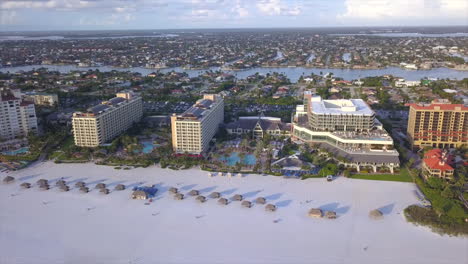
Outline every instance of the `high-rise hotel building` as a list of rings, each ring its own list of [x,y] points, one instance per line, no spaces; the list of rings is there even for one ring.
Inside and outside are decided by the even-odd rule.
[[[431,104],[408,104],[409,108],[409,114],[407,132],[408,137],[413,148],[433,147],[440,148],[451,148],[468,145],[468,107],[461,104],[457,104],[441,103],[436,101]]]
[[[186,153],[198,155],[208,150],[210,140],[213,138],[224,119],[224,100],[220,95],[212,94],[205,94],[202,99],[198,100],[193,106],[180,115],[173,114],[171,117],[172,137],[172,142],[173,148],[176,153]]]
[[[143,109],[142,98],[130,92],[124,92],[122,93],[118,93],[116,97],[88,109],[87,112],[75,112],[72,119],[73,131],[75,143],[77,146],[88,147],[96,147],[109,141],[119,135],[132,126],[132,124],[141,120],[143,113]]]
[[[4,89],[6,90],[0,89],[0,139],[5,140],[10,140],[19,137],[26,137],[30,132],[37,133],[38,127],[34,103],[29,101],[23,100],[17,96],[10,90]]]
[[[309,91],[304,92],[304,104],[296,106],[296,112],[293,116],[292,125],[293,125],[291,135],[294,140],[299,140],[306,143],[319,145],[334,154],[333,155],[342,157],[347,161],[345,165],[355,167],[358,171],[362,167],[368,166],[373,168],[374,172],[380,167],[388,167],[392,173],[393,169],[399,167],[399,154],[394,148],[392,139],[375,116],[374,111],[361,99],[324,100],[319,96],[315,96]]]

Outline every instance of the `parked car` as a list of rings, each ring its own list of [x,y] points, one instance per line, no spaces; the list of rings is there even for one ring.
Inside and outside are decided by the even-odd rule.
[[[327,175],[329,176],[326,176],[327,181],[329,182],[333,181],[333,176],[331,175]]]

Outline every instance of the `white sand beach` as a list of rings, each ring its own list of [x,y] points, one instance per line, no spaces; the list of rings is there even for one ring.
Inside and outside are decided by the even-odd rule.
[[[125,170],[116,170],[111,167],[82,164],[65,165],[46,162],[9,174],[17,179],[13,184],[0,184],[0,263],[236,263],[322,263],[354,263],[359,264],[408,263],[441,264],[468,263],[468,239],[437,235],[426,228],[415,226],[405,221],[402,210],[409,205],[418,203],[413,184],[394,182],[355,180],[340,178],[332,182],[327,182],[323,179],[298,180],[272,176],[248,175],[244,177],[208,177],[206,172],[195,169],[176,171],[154,167]],[[242,194],[249,202],[262,195],[279,209],[275,212],[266,212],[263,205],[254,204],[252,208],[242,208],[240,202],[232,202],[226,206],[218,205],[215,198],[199,204],[193,196],[177,202],[167,190],[173,186],[179,188],[185,194],[194,188],[207,196],[213,191],[221,192],[224,197],[229,198],[236,194]],[[145,205],[145,201],[130,199],[132,187],[140,184],[149,185],[155,184],[159,191],[150,205]],[[337,220],[315,219],[307,216],[308,210],[313,207],[337,211]],[[62,193],[54,184],[62,177],[70,183],[71,191]],[[35,183],[39,178],[49,179],[52,187],[49,191],[39,190]],[[91,193],[81,194],[73,184],[81,180],[86,182],[91,189]],[[371,220],[368,216],[369,211],[378,208],[384,213],[384,220]],[[100,194],[93,186],[100,182],[106,183],[111,191],[109,195]],[[122,191],[114,191],[114,186],[120,183],[127,185],[129,189]],[[31,182],[34,186],[30,189],[20,189],[21,182]]]

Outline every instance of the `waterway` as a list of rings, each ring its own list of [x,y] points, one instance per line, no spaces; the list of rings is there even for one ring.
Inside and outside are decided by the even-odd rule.
[[[408,80],[419,80],[423,78],[456,79],[460,80],[464,78],[468,78],[468,71],[462,71],[445,68],[434,68],[430,70],[407,70],[397,67],[390,67],[383,69],[347,69],[325,68],[288,67],[259,67],[236,71],[228,70],[223,70],[219,67],[213,67],[202,70],[187,70],[180,67],[159,69],[160,72],[165,73],[173,71],[180,72],[185,72],[191,77],[195,77],[207,71],[221,71],[235,75],[239,79],[244,79],[256,73],[265,74],[277,72],[286,75],[292,82],[296,82],[303,75],[318,74],[332,73],[336,77],[340,77],[346,80],[355,80],[361,78],[373,76],[391,75],[404,78]],[[155,69],[149,69],[141,67],[125,68],[117,68],[108,66],[90,67],[79,67],[75,65],[28,65],[30,66],[8,67],[0,68],[0,72],[9,72],[14,73],[22,71],[29,71],[41,68],[47,68],[53,71],[58,71],[62,73],[67,73],[71,71],[83,71],[99,69],[101,72],[112,71],[126,71],[137,72],[145,75],[159,70]]]

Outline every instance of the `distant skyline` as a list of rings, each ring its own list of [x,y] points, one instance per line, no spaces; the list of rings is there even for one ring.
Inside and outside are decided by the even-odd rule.
[[[123,29],[180,29],[203,28],[249,28],[280,27],[382,26],[445,26],[454,25],[468,26],[468,1],[464,0],[312,0],[166,0],[36,0],[32,1],[14,0],[1,0],[0,5],[0,30],[100,30]]]

